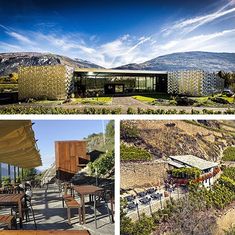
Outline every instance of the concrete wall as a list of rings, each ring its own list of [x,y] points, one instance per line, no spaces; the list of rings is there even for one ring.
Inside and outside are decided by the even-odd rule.
[[[163,183],[164,179],[168,176],[166,172],[168,168],[168,164],[167,163],[155,161],[156,162],[140,162],[142,163],[135,162],[121,163],[121,169],[120,173],[121,177],[121,188],[126,189],[130,188],[154,186],[158,186],[158,185]]]

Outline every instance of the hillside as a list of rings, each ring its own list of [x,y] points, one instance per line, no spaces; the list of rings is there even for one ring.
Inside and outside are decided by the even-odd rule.
[[[139,147],[148,151],[153,156],[153,160],[160,159],[167,157],[170,155],[184,155],[191,154],[208,160],[219,161],[221,158],[221,153],[224,148],[229,145],[234,145],[235,141],[234,137],[235,131],[234,123],[223,121],[122,121],[121,138],[122,142],[128,145]]]
[[[158,70],[169,71],[189,69],[201,69],[207,71],[213,72],[217,72],[221,70],[226,71],[235,71],[235,53],[223,53],[203,52],[197,51],[199,52],[189,52],[175,53],[167,55],[160,56],[140,64],[129,64],[117,67],[116,69],[146,70]],[[88,61],[76,58],[74,59],[64,56],[47,53],[29,52],[18,52],[14,53],[0,53],[0,76],[8,75],[13,72],[17,72],[19,66],[46,65],[54,65],[58,64],[69,65],[73,67],[90,68],[103,68],[100,66],[92,63]]]
[[[45,65],[55,65],[60,64],[65,65],[69,65],[73,67],[90,68],[90,67],[95,68],[101,68],[101,67],[88,61],[83,60],[79,59],[71,59],[71,58],[59,55],[43,53],[29,52],[19,52],[17,53],[0,53],[0,76],[8,75],[13,72],[17,72],[18,68],[21,66]]]
[[[160,56],[140,64],[129,64],[118,67],[115,69],[129,69],[136,70],[134,69],[145,70],[158,70],[169,71],[180,70],[195,69],[199,69],[211,72],[217,72],[221,70],[230,72],[231,71],[235,71],[235,53],[219,53],[207,52],[196,51],[192,52],[188,52],[176,53]]]
[[[105,152],[108,150],[111,150],[113,147],[114,141],[115,140],[111,138],[105,135],[105,136],[101,133],[99,134],[93,134],[84,139],[85,140],[87,141],[87,151],[89,152],[95,150],[97,150]]]

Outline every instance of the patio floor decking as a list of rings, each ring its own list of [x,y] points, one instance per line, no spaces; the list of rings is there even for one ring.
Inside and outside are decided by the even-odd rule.
[[[87,205],[86,210],[86,224],[79,225],[78,211],[74,209],[71,214],[72,216],[71,221],[71,225],[68,224],[67,215],[67,207],[63,208],[58,188],[56,185],[49,185],[48,189],[44,188],[37,189],[33,189],[33,193],[32,204],[34,211],[38,230],[47,230],[51,229],[62,230],[88,230],[93,235],[110,235],[114,234],[114,223],[110,223],[109,217],[107,211],[104,206],[97,208],[97,217],[98,229],[95,228],[94,213],[93,209]],[[30,212],[30,222],[23,221],[23,229],[27,230],[34,229],[34,225],[32,217]],[[10,208],[0,209],[0,214],[10,213]]]

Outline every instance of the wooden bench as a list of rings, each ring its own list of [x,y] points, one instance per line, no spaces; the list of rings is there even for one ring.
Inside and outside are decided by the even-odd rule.
[[[9,229],[12,229],[13,221],[15,226],[16,226],[15,219],[15,217],[11,215],[0,215],[0,225],[5,225],[3,226],[7,225]]]
[[[68,223],[71,224],[71,209],[75,208],[78,209],[79,217],[79,222],[81,225],[81,204],[74,199],[75,198],[69,198],[71,199],[67,199],[66,198],[65,203],[67,207]]]
[[[89,231],[87,230],[1,230],[0,233],[0,235],[91,235]]]

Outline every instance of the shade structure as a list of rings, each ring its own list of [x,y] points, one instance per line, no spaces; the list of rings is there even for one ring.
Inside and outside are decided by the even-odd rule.
[[[2,120],[0,123],[0,162],[24,168],[29,168],[36,167],[42,165],[40,154],[37,148],[33,130],[32,127],[32,122],[29,120]]]

